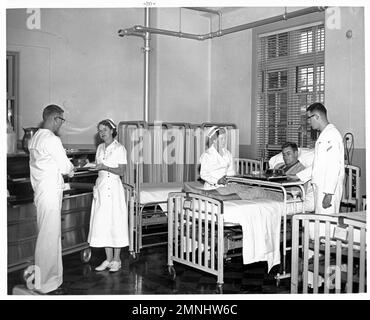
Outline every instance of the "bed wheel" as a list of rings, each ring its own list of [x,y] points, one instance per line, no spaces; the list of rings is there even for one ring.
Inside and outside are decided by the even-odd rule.
[[[90,261],[91,257],[91,248],[87,248],[81,251],[81,255],[80,257],[82,262],[84,263],[88,263]]]
[[[279,287],[280,283],[280,274],[278,274],[275,276],[276,282],[276,287]]]
[[[169,266],[168,269],[169,275],[170,275],[172,280],[175,280],[176,278],[176,272],[174,266]]]
[[[139,253],[137,253],[133,251],[131,251],[130,254],[132,260],[134,261],[138,261],[139,259]]]
[[[217,286],[216,293],[221,294],[223,294],[223,284],[217,284]]]

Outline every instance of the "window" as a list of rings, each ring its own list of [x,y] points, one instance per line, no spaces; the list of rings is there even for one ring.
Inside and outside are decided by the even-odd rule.
[[[19,54],[16,52],[7,52],[6,61],[6,72],[7,80],[6,84],[7,98],[6,104],[7,110],[6,117],[7,115],[7,122],[11,130],[17,133],[18,129],[17,117],[18,109],[18,68]]]
[[[323,24],[312,24],[308,27],[302,27],[283,32],[259,36],[257,57],[258,61],[257,79],[257,142],[260,157],[268,158],[281,151],[281,145],[287,141],[297,142],[300,147],[309,147],[313,145],[314,139],[314,134],[311,130],[306,117],[306,109],[311,103],[316,102],[324,103],[324,68],[325,30]]]

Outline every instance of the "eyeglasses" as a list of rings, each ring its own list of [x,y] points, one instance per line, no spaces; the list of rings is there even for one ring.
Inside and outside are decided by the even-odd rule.
[[[62,122],[63,123],[67,120],[59,116],[58,116],[53,119],[60,119]]]
[[[312,114],[312,115],[307,117],[307,119],[309,119],[315,116],[317,114]]]

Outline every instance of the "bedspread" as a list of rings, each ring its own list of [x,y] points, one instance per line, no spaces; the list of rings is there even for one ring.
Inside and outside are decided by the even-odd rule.
[[[267,261],[268,265],[268,272],[274,266],[280,263],[280,241],[281,219],[283,211],[283,202],[278,202],[273,200],[261,199],[256,200],[244,200],[228,201],[224,202],[224,222],[238,223],[242,226],[243,236],[243,263],[248,264],[260,261]]]

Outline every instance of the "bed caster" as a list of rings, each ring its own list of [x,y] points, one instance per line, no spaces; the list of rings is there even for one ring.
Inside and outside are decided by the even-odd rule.
[[[137,253],[133,251],[131,251],[130,254],[132,260],[134,261],[138,261],[139,259],[139,253]]]
[[[82,249],[80,256],[82,262],[84,263],[88,263],[90,261],[91,257],[91,248],[87,248],[83,250]]]
[[[176,272],[174,266],[169,266],[168,269],[169,275],[170,275],[172,280],[175,280],[176,278]]]
[[[217,286],[216,293],[219,294],[223,294],[223,284],[218,284]]]
[[[277,274],[275,277],[276,283],[276,287],[279,287],[280,285],[280,274]]]

